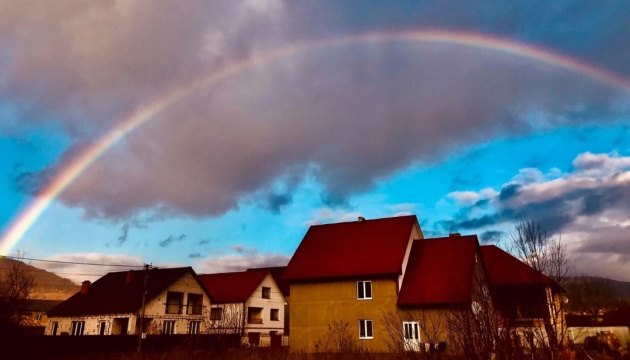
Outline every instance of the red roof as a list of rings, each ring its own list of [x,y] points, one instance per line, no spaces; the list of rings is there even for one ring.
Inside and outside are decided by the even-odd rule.
[[[405,306],[440,305],[467,303],[471,301],[471,293],[475,263],[475,255],[478,244],[477,236],[472,235],[420,240],[414,241],[410,254],[401,290],[398,299],[398,305]]]
[[[213,274],[206,274],[198,275],[204,285],[208,290],[215,303],[230,303],[245,302],[252,294],[270,272],[268,269],[253,269],[250,271]]]
[[[402,262],[413,227],[417,222],[416,215],[390,218],[311,226],[307,232],[288,265],[284,273],[284,280],[307,280],[356,277],[361,276],[398,275],[402,273]]]
[[[48,312],[48,316],[73,316],[107,314],[135,313],[141,308],[145,274],[144,270],[108,273],[90,285],[87,293],[77,293]],[[170,285],[187,273],[192,273],[195,278],[199,280],[191,267],[160,269],[152,269],[147,272],[147,278],[146,297],[147,301],[158,295]],[[201,284],[203,291],[207,291]]]
[[[288,281],[283,279],[283,275],[285,270],[286,270],[286,266],[279,266],[277,267],[273,267],[257,268],[247,269],[247,271],[264,270],[268,270],[271,274],[278,287],[282,294],[286,297],[290,296],[290,285]]]
[[[490,281],[494,285],[514,285],[537,284],[556,284],[553,280],[547,276],[531,267],[503,250],[494,245],[485,245],[481,247],[481,251]]]

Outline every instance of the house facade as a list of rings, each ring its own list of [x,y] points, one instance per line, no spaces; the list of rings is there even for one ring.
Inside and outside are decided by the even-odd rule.
[[[212,296],[213,302],[209,314],[208,331],[216,333],[237,333],[242,335],[242,343],[258,347],[279,346],[283,344],[286,299],[274,279],[269,269],[251,269],[244,272],[238,272],[214,274],[203,274],[199,277]]]
[[[132,271],[108,273],[92,284],[87,281],[83,283],[81,291],[48,312],[49,319],[45,334],[54,336],[59,335],[121,335],[146,333],[151,334],[196,334],[204,332],[204,314],[211,306],[210,295],[193,270],[189,267],[169,269],[154,269],[143,271]],[[143,292],[146,294],[143,307]]]

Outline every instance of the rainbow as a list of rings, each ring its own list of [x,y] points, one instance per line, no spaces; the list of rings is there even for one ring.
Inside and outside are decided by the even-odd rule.
[[[542,48],[478,33],[445,31],[428,29],[391,32],[374,32],[320,40],[296,44],[254,56],[248,59],[229,64],[180,87],[142,107],[120,122],[110,131],[77,157],[53,179],[51,183],[39,193],[37,197],[15,218],[0,241],[0,254],[8,254],[56,197],[60,195],[74,180],[113,145],[140,126],[187,96],[216,82],[256,66],[311,51],[357,44],[375,44],[391,42],[412,42],[450,44],[506,53],[511,55],[541,62],[580,74],[605,84],[627,91],[630,87],[630,80],[615,73],[574,58]]]

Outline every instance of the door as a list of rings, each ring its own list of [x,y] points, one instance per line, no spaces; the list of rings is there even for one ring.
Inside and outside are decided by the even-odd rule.
[[[99,324],[99,335],[105,335],[106,326],[106,322],[105,321],[101,321]]]
[[[259,347],[260,345],[260,333],[256,332],[249,332],[248,335],[249,344],[254,346]]]

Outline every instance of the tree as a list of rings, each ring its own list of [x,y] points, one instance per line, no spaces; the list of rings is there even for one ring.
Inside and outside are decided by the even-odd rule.
[[[514,231],[510,232],[512,240],[512,253],[533,268],[550,277],[561,287],[565,285],[570,276],[569,263],[570,259],[566,250],[566,246],[562,241],[561,236],[551,237],[538,221],[521,219],[514,224]],[[560,300],[555,290],[547,286],[545,290],[550,314],[543,319],[545,334],[537,334],[539,344],[546,344],[551,352],[555,353],[559,351],[561,342],[566,336],[566,328],[564,320],[564,310],[566,303]]]
[[[1,257],[0,261],[5,262],[9,265],[3,268],[3,272],[0,276],[0,326],[1,330],[7,331],[14,327],[18,326],[22,320],[25,308],[25,302],[30,297],[34,284],[34,278],[29,274],[25,264],[19,258],[16,260]]]
[[[608,311],[617,309],[626,305],[625,302],[611,283],[609,279],[598,277],[582,276],[572,278],[565,286],[567,290],[569,299],[568,308],[573,313],[589,315],[598,315],[603,314]]]

